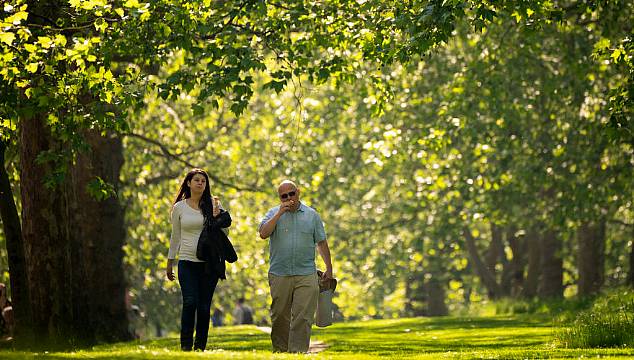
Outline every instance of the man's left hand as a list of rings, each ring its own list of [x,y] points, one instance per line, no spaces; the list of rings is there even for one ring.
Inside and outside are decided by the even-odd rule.
[[[322,273],[321,280],[323,281],[328,280],[333,278],[332,269],[327,269],[326,271]]]

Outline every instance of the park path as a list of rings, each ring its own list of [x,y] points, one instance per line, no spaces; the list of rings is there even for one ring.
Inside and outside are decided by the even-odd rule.
[[[311,339],[308,351],[308,353],[318,353],[328,348],[327,344],[321,341],[313,340]],[[257,329],[266,333],[269,334],[271,333],[271,329],[270,327],[262,326],[258,326]]]

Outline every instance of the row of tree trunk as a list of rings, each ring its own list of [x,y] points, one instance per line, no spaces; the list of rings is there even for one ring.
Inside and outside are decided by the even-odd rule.
[[[562,240],[556,231],[542,226],[529,228],[524,236],[517,236],[514,227],[503,229],[495,225],[491,225],[491,240],[484,256],[481,256],[476,245],[476,240],[468,229],[463,230],[470,261],[492,300],[504,297],[546,298],[563,297],[563,273]],[[601,288],[604,282],[604,255],[606,236],[606,220],[602,219],[595,222],[584,222],[577,231],[577,251],[576,255],[578,275],[578,296],[590,296],[596,294]],[[510,261],[504,251],[505,240],[512,253]],[[497,264],[502,264],[501,274],[497,274],[496,269]]]
[[[469,260],[470,266],[486,289],[490,299],[510,298],[535,298],[546,299],[563,297],[564,288],[562,247],[563,241],[555,230],[542,226],[535,226],[528,229],[525,234],[519,236],[515,227],[502,227],[492,224],[490,228],[490,241],[482,255],[469,228],[462,229]],[[577,281],[578,295],[584,297],[596,295],[604,285],[605,269],[606,219],[601,219],[582,223],[576,233],[576,252],[575,256],[578,275]],[[445,287],[442,280],[442,274],[433,272],[434,266],[429,265],[426,277],[422,272],[410,274],[406,284],[406,302],[405,312],[417,316],[442,316],[448,313],[445,303]],[[629,261],[630,269],[627,279],[627,285],[634,287],[634,245],[630,248]],[[469,289],[465,289],[465,302],[468,302]],[[511,255],[507,255],[505,249],[508,245]]]

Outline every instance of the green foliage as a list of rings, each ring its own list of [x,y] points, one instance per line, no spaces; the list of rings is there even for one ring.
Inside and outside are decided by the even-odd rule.
[[[96,177],[87,184],[87,191],[95,200],[101,201],[117,195],[113,185],[106,182],[100,177]]]
[[[557,340],[566,348],[584,348],[634,346],[634,291],[628,287],[614,290],[598,298],[590,309],[582,312],[566,327],[556,333]]]

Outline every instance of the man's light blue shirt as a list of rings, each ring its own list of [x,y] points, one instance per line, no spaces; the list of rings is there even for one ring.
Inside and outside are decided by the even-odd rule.
[[[300,202],[298,210],[294,212],[286,212],[282,214],[269,238],[270,250],[270,267],[269,272],[278,276],[309,275],[316,272],[315,259],[315,247],[317,243],[327,239],[323,223],[318,213],[313,209]],[[268,211],[260,224],[260,228],[278,212],[280,206],[276,206]]]

